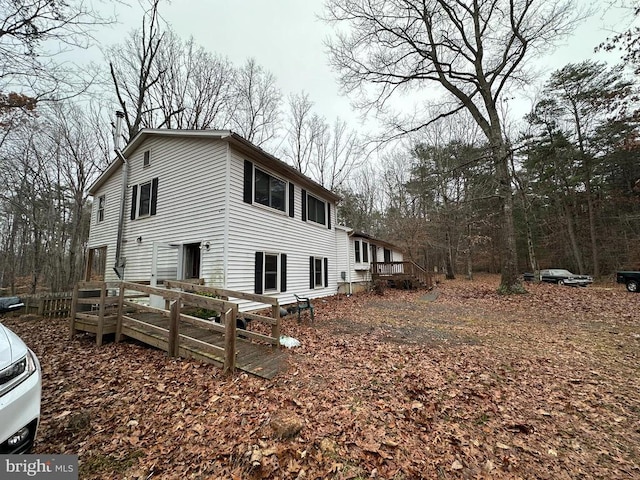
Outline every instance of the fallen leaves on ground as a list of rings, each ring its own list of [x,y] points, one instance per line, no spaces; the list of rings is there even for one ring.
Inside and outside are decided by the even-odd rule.
[[[364,294],[316,300],[316,322],[298,324],[294,315],[284,319],[283,334],[300,339],[302,346],[290,351],[288,369],[270,382],[242,373],[224,377],[220,369],[197,361],[169,359],[164,353],[132,342],[95,347],[90,335],[69,340],[66,320],[5,318],[5,322],[37,352],[43,367],[42,419],[35,453],[79,454],[82,478],[162,479],[359,478],[640,478],[640,382],[638,378],[640,343],[639,297],[620,288],[527,285],[528,295],[502,296],[496,293],[498,277],[487,276],[475,281],[451,280],[439,285],[437,299],[423,291],[385,291],[384,295]]]

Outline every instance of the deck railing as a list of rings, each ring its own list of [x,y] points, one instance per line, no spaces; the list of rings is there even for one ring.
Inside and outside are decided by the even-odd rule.
[[[378,277],[407,276],[413,277],[429,288],[433,287],[431,276],[428,272],[418,265],[410,261],[398,261],[394,262],[373,262],[371,265],[371,273],[374,278]]]
[[[165,281],[165,288],[172,289],[178,288],[185,292],[200,293],[213,295],[228,302],[230,298],[234,299],[251,301],[271,306],[272,315],[271,317],[243,312],[236,312],[236,318],[242,320],[246,324],[250,321],[255,321],[269,325],[271,328],[271,335],[270,337],[248,331],[243,333],[246,337],[264,341],[275,345],[279,345],[279,341],[281,328],[280,305],[277,298],[256,294],[242,292],[214,287],[209,287],[191,282],[177,281]]]
[[[189,282],[167,281],[164,288],[128,282],[80,282],[74,289],[70,322],[70,337],[74,336],[78,329],[95,333],[97,346],[102,345],[104,334],[115,333],[116,342],[122,341],[125,330],[129,336],[135,328],[150,330],[166,339],[162,344],[170,356],[178,356],[182,343],[211,351],[223,357],[225,371],[234,371],[236,356],[236,341],[239,334],[244,338],[270,344],[275,347],[279,346],[280,328],[280,308],[278,300],[271,297],[249,294],[199,285]],[[224,348],[185,335],[181,335],[181,326],[184,324],[223,334],[225,339]],[[229,297],[246,299],[271,305],[273,317],[239,312],[238,304],[229,300]],[[246,330],[238,332],[236,327],[238,319],[264,322],[271,326],[271,336]],[[186,307],[193,307],[220,312],[220,324],[184,313]],[[168,328],[152,325],[131,315],[133,311],[158,314],[168,319]],[[141,298],[148,298],[152,295],[162,297],[167,308],[157,308],[140,302]],[[216,296],[207,296],[202,293]]]

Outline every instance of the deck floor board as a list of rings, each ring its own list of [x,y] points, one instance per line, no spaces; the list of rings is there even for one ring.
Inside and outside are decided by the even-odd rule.
[[[287,351],[276,349],[269,345],[248,341],[244,339],[236,339],[236,368],[266,379],[271,379],[286,368]],[[157,330],[159,328],[169,331],[169,318],[159,313],[145,312],[130,312],[126,315],[140,322],[123,321],[123,334],[155,347],[165,349],[168,344],[168,337]],[[213,346],[224,347],[225,342],[223,334],[189,324],[181,323],[179,331],[180,335],[197,340]],[[223,355],[210,350],[205,347],[181,342],[180,347],[181,354],[219,365],[224,363]],[[94,333],[97,327],[98,317],[96,312],[95,319],[84,319],[76,323],[76,329],[80,331],[89,331]],[[105,331],[115,332],[115,320],[105,320]]]

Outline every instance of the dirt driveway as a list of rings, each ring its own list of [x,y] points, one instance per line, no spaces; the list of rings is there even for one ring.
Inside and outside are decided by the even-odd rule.
[[[387,291],[384,295],[364,294],[316,301],[316,325],[285,318],[284,333],[300,340],[303,346],[291,351],[288,371],[270,382],[242,374],[225,378],[217,368],[196,362],[168,359],[164,354],[132,343],[108,344],[98,350],[87,337],[68,342],[65,321],[7,319],[3,322],[20,333],[41,358],[44,373],[43,416],[36,452],[79,454],[82,478],[196,478],[333,478],[337,479],[392,478],[640,478],[640,314],[638,308],[639,297],[614,286],[579,288],[529,284],[530,294],[502,298],[495,293],[499,277],[484,277],[473,282],[458,280],[439,285],[437,298],[424,292]]]

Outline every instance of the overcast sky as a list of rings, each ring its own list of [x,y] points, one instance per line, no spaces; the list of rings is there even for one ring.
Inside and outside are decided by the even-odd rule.
[[[241,65],[248,57],[254,57],[260,65],[274,74],[284,95],[306,91],[315,105],[314,110],[331,121],[338,115],[355,123],[357,116],[351,111],[349,100],[339,94],[336,73],[329,68],[325,41],[332,33],[331,26],[318,19],[323,11],[324,0],[176,0],[161,6],[161,15],[182,38],[193,36],[197,43],[209,50],[227,57],[236,65]],[[602,59],[602,54],[593,54],[594,47],[611,34],[612,29],[624,29],[618,12],[605,9],[610,0],[593,1],[596,13],[585,23],[555,52],[544,58],[539,65],[547,74],[567,64],[591,58]],[[114,43],[132,29],[140,26],[141,8],[133,1],[131,6],[118,8],[120,24],[104,34],[105,43]],[[513,105],[518,117],[528,109],[528,102],[520,101]],[[617,59],[617,53],[608,57]]]

